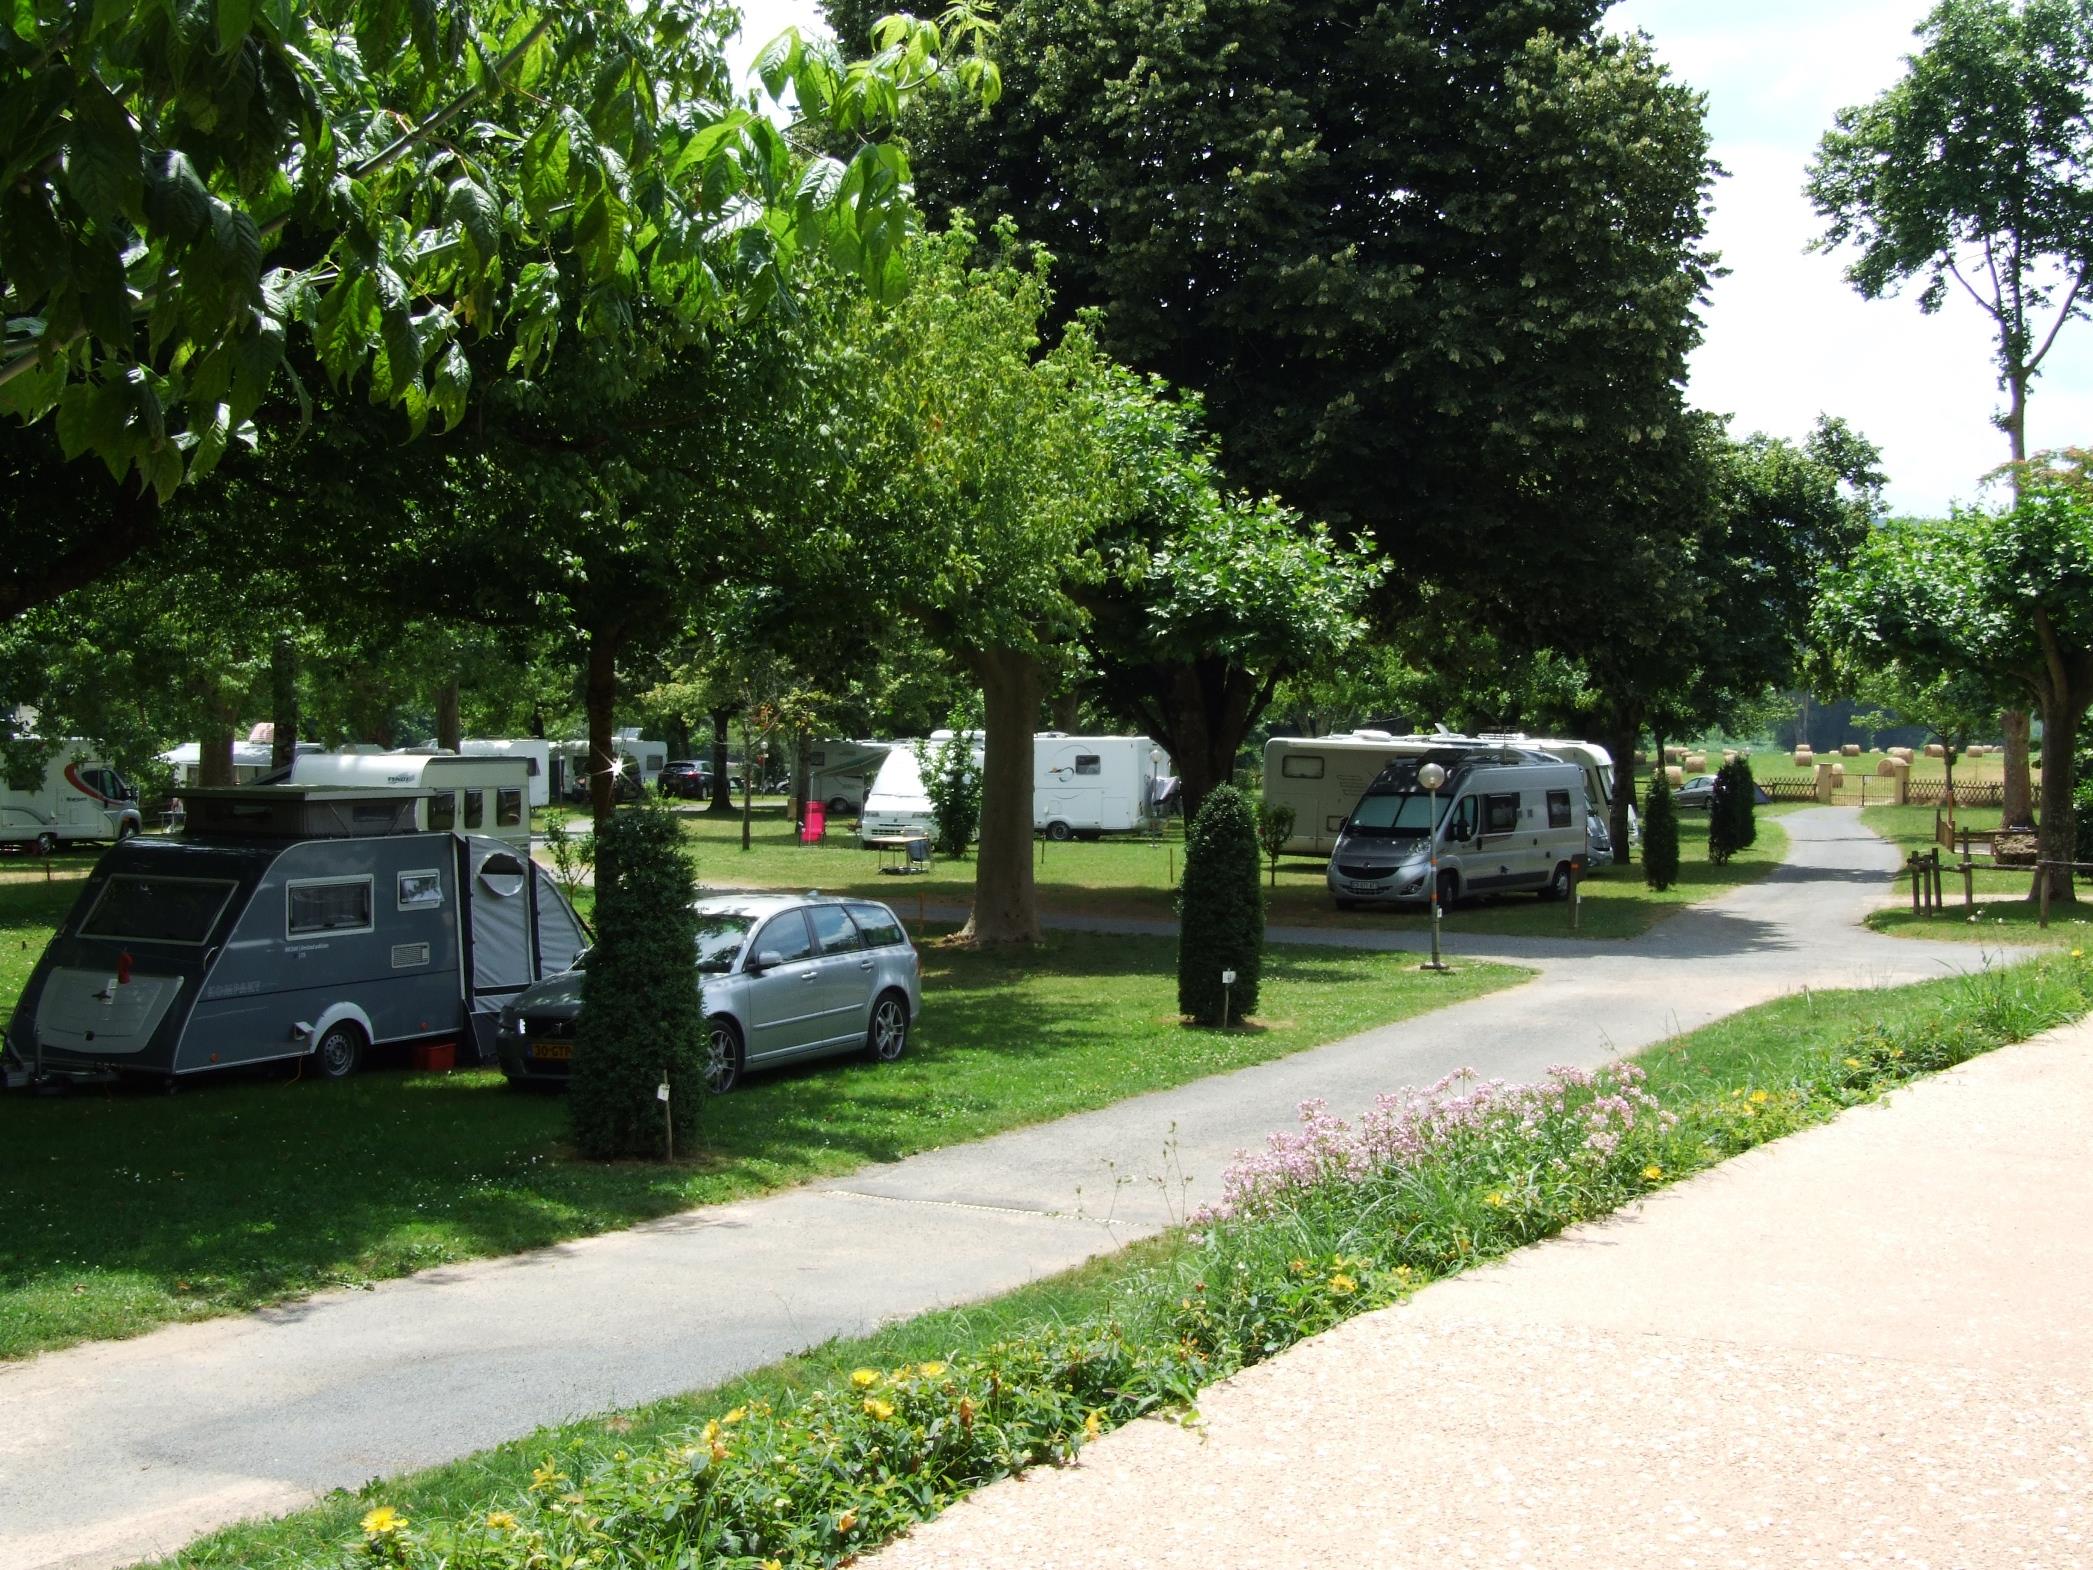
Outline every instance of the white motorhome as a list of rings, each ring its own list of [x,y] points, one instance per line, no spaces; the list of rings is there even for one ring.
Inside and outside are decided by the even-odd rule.
[[[366,789],[389,788],[431,792],[416,804],[415,825],[418,829],[485,835],[507,841],[528,854],[532,844],[528,800],[529,776],[524,758],[472,757],[446,753],[300,753],[286,772],[288,784]]]
[[[1072,736],[1045,731],[1034,739],[1035,786],[1034,827],[1050,839],[1094,838],[1105,832],[1128,832],[1144,827],[1153,816],[1160,752],[1147,736]]]
[[[465,757],[520,758],[526,762],[528,774],[528,804],[534,809],[547,807],[550,803],[552,744],[541,738],[484,738],[468,737],[461,740],[457,755]],[[439,750],[436,742],[432,739],[425,749],[432,752]]]
[[[1603,821],[1609,816],[1615,787],[1615,765],[1609,751],[1597,743],[1573,739],[1537,738],[1521,733],[1483,733],[1478,739],[1484,742],[1540,751],[1577,765],[1585,775],[1587,801],[1591,811]],[[1637,820],[1631,800],[1629,818],[1632,832]]]
[[[1471,895],[1529,891],[1548,899],[1564,897],[1571,885],[1573,861],[1587,853],[1588,812],[1581,768],[1532,749],[1470,745],[1440,747],[1396,759],[1382,769],[1347,815],[1326,872],[1327,887],[1340,910],[1367,904],[1424,904],[1432,899],[1435,856],[1440,905]],[[1438,763],[1446,776],[1435,792],[1426,790],[1417,777],[1426,763]]]
[[[32,846],[48,855],[62,844],[83,841],[119,841],[140,831],[142,824],[135,791],[116,770],[98,761],[78,743],[68,743],[48,761],[36,786],[29,790],[15,790],[0,775],[0,845]]]
[[[895,748],[903,744],[891,741],[814,738],[807,747],[808,800],[822,803],[831,816],[862,810],[872,779]]]
[[[858,828],[861,843],[875,840],[934,836],[933,813],[916,755],[917,741],[896,741],[878,769],[865,793]],[[934,769],[945,746],[957,740],[969,745],[977,768],[984,762],[984,742],[979,732],[969,732],[961,739],[948,729],[931,733],[925,755]]]

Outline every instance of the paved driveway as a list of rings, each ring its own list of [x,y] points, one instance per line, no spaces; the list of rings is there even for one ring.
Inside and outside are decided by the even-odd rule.
[[[1530,984],[1269,1063],[1059,1121],[861,1171],[835,1183],[687,1214],[529,1255],[437,1270],[365,1291],[332,1293],[240,1319],[171,1327],[128,1342],[90,1344],[0,1368],[0,1566],[13,1570],[120,1565],[236,1518],[292,1508],[331,1488],[456,1457],[551,1422],[707,1385],[837,1335],[1014,1287],[1156,1229],[1213,1196],[1229,1155],[1290,1121],[1300,1100],[1320,1095],[1342,1112],[1463,1065],[1518,1079],[1563,1061],[1591,1064],[1795,989],[1897,984],[1980,964],[1977,947],[1882,938],[1857,925],[1883,899],[1898,857],[1847,809],[1821,808],[1789,815],[1790,858],[1761,881],[1684,912],[1634,942],[1451,939],[1452,952],[1513,957],[1541,972]],[[1374,934],[1280,931],[1272,940],[1402,943]]]

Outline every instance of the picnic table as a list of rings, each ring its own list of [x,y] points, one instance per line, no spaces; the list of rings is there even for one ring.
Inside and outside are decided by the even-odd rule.
[[[932,864],[930,841],[926,836],[877,836],[866,838],[863,843],[877,852],[880,859],[879,871],[883,874],[903,875],[930,872]]]

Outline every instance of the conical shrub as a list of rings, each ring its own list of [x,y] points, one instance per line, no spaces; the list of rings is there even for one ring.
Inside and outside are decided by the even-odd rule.
[[[1663,892],[1677,881],[1679,861],[1679,834],[1677,809],[1666,773],[1661,765],[1654,775],[1644,807],[1642,827],[1645,882],[1653,890]]]
[[[1264,930],[1257,819],[1246,796],[1234,786],[1222,785],[1211,791],[1187,831],[1184,873],[1180,894],[1179,1010],[1186,1018],[1205,1024],[1238,1023],[1257,1006]],[[1222,972],[1234,971],[1233,983],[1223,989]]]

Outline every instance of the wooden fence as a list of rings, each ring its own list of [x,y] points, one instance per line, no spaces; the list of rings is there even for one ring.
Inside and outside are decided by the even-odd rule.
[[[1757,779],[1757,783],[1774,802],[1814,802],[1817,798],[1816,781],[1811,777],[1789,778],[1769,776]]]
[[[1998,781],[1973,783],[1957,782],[1953,789],[1953,804],[1958,807],[2003,807],[2003,783]],[[1910,805],[1946,805],[1947,787],[1945,781],[1909,781],[1906,800]]]

